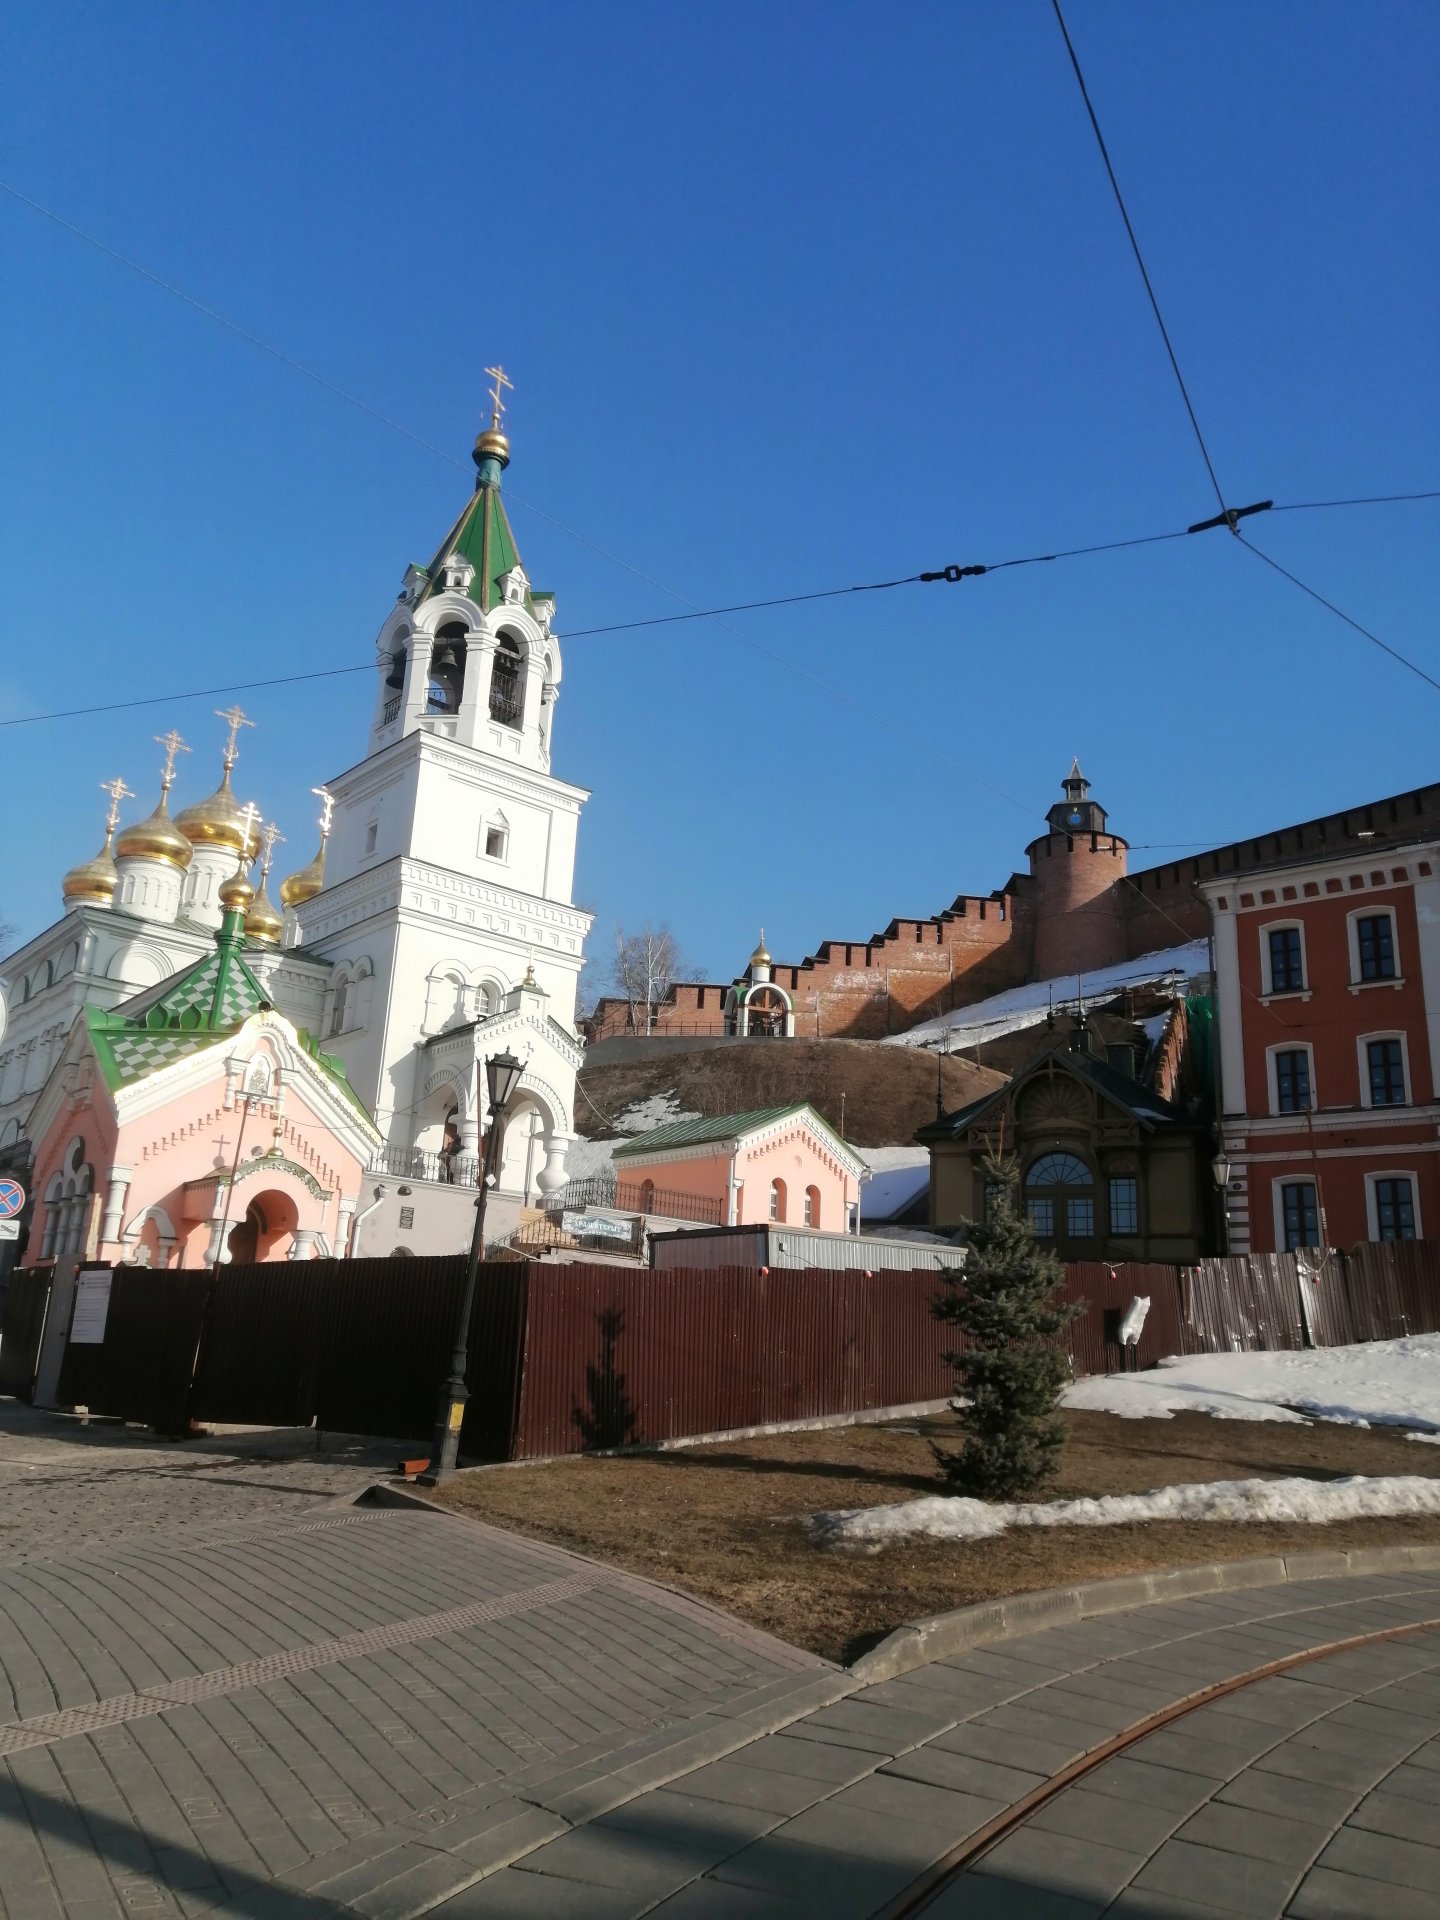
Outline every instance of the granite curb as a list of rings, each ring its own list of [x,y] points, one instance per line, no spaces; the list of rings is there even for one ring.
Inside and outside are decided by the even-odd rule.
[[[969,1606],[901,1626],[853,1663],[848,1671],[860,1686],[887,1680],[978,1646],[1119,1611],[1224,1591],[1286,1584],[1318,1579],[1440,1569],[1440,1542],[1433,1545],[1319,1551],[1222,1561],[1042,1590]]]

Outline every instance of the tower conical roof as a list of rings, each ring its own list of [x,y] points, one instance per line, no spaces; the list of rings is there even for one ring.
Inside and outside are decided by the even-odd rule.
[[[446,562],[458,556],[475,569],[466,594],[486,613],[505,601],[500,581],[520,563],[518,549],[501,497],[497,470],[494,481],[487,481],[483,474],[476,490],[448,534],[429,566],[430,581],[420,596],[422,602],[442,590],[439,577]],[[533,611],[528,590],[525,597],[526,610]]]

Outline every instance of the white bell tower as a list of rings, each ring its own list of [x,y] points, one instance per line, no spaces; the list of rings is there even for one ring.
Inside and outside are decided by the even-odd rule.
[[[295,903],[303,951],[333,963],[322,1045],[344,1059],[351,1084],[374,1115],[400,1168],[405,1152],[476,1151],[486,1118],[481,1109],[484,1058],[509,1047],[527,1063],[511,1109],[501,1186],[531,1198],[562,1184],[581,1046],[574,1033],[575,994],[590,917],[573,906],[572,887],[579,814],[589,793],[551,774],[552,729],[562,670],[552,596],[531,588],[500,495],[510,445],[502,429],[504,373],[492,368],[492,424],[476,440],[477,487],[429,566],[411,565],[378,637],[376,698],[367,758],[325,784],[335,812],[322,852],[323,887]]]

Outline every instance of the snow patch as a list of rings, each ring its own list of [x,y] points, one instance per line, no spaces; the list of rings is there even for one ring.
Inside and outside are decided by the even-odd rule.
[[[930,1157],[928,1148],[911,1145],[854,1149],[871,1169],[871,1177],[864,1182],[862,1192],[862,1220],[886,1220],[914,1200],[927,1188],[930,1176]]]
[[[681,1109],[674,1091],[649,1096],[631,1105],[617,1116],[615,1123],[627,1136],[646,1133],[671,1124],[702,1118],[700,1112]]]
[[[889,1037],[878,1044],[951,1050],[973,1046],[1040,1023],[1052,1006],[1057,1011],[1069,1011],[1107,996],[1124,987],[1173,981],[1177,995],[1192,981],[1209,974],[1209,945],[1203,938],[1173,948],[1161,950],[1081,976],[1068,975],[1011,989]]]
[[[1222,1354],[1174,1357],[1143,1373],[1087,1378],[1067,1389],[1063,1401],[1067,1408],[1111,1413],[1126,1418],[1168,1418],[1179,1412],[1205,1412],[1220,1418],[1289,1421],[1310,1417],[1362,1426],[1393,1425],[1427,1428],[1440,1435],[1440,1335],[1417,1335],[1401,1339],[1298,1352]]]
[[[1098,1527],[1159,1521],[1326,1523],[1340,1520],[1397,1515],[1440,1515],[1440,1479],[1415,1476],[1353,1477],[1327,1482],[1298,1478],[1230,1480],[1165,1487],[1139,1494],[1032,1504],[989,1502],[963,1497],[929,1497],[889,1506],[817,1513],[809,1520],[810,1531],[824,1546],[857,1545],[877,1549],[897,1540],[919,1536],[962,1541],[985,1539],[1019,1528]]]
[[[570,1180],[610,1176],[614,1170],[613,1154],[616,1147],[624,1143],[620,1137],[604,1140],[591,1140],[576,1136],[567,1150],[565,1165],[566,1178]]]

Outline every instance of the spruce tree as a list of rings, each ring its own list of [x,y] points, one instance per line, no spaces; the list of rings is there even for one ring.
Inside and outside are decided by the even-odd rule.
[[[943,1272],[944,1293],[932,1304],[936,1317],[964,1332],[964,1347],[943,1356],[956,1373],[964,1444],[959,1453],[933,1449],[946,1481],[953,1492],[1003,1500],[1032,1492],[1054,1476],[1067,1429],[1058,1411],[1060,1395],[1069,1378],[1069,1363],[1057,1337],[1081,1309],[1054,1300],[1065,1273],[1056,1255],[1039,1247],[1018,1202],[1018,1174],[1012,1162],[995,1159],[986,1166],[989,1200],[986,1220],[967,1223],[968,1250],[964,1267]]]

